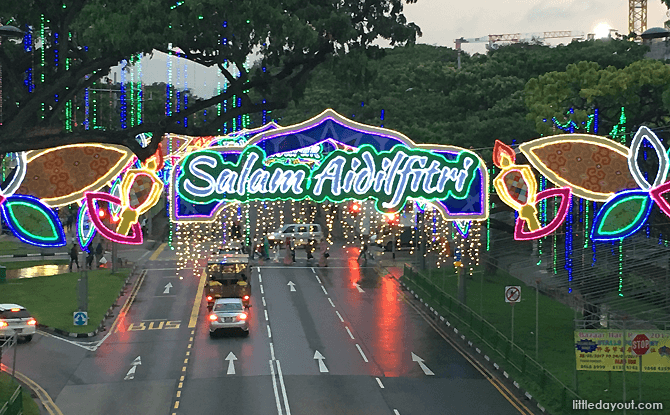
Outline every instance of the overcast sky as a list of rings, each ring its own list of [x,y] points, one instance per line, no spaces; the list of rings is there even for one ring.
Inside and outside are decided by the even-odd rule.
[[[417,23],[424,34],[418,39],[418,43],[454,47],[454,39],[462,37],[467,38],[483,37],[491,34],[524,33],[565,30],[592,34],[597,24],[604,23],[624,34],[628,34],[628,1],[624,0],[475,0],[463,1],[431,0],[420,0],[415,4],[405,5],[405,14],[408,20]],[[184,60],[172,57],[172,82],[178,87],[186,86],[194,90],[195,94],[202,97],[208,97],[215,91],[218,81],[223,82],[223,77],[217,77],[217,70],[204,68],[192,63],[187,65]],[[163,54],[155,54],[151,60],[143,59],[143,82],[150,84],[154,82],[165,82],[167,78],[167,56]],[[666,9],[660,0],[648,0],[648,27],[661,26],[669,19],[666,15]],[[485,43],[463,44],[463,51],[485,53]],[[555,44],[563,40],[547,41],[551,44]],[[121,80],[117,72],[117,81]]]

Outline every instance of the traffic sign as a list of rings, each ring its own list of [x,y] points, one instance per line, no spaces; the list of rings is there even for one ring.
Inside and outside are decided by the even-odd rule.
[[[650,347],[650,341],[648,337],[644,334],[639,334],[634,337],[632,344],[632,350],[635,354],[639,356],[643,355],[647,353]]]
[[[87,312],[83,311],[78,311],[73,313],[73,315],[74,325],[79,326],[87,325],[88,321],[88,319]]]
[[[520,293],[521,287],[519,286],[506,286],[505,289],[505,301],[508,303],[515,303],[520,302]]]
[[[454,260],[457,261],[461,261],[462,256],[460,248],[456,247],[454,250]]]

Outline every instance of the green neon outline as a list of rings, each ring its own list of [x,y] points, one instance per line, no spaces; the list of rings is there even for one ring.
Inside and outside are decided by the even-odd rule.
[[[12,201],[11,199],[6,201],[6,208],[9,215],[15,228],[31,238],[44,242],[54,242],[59,240],[59,234],[55,228],[55,224],[49,215],[45,213],[35,205],[22,201]],[[49,224],[51,225],[52,237],[47,238],[33,234],[24,228],[17,219],[13,211],[16,205],[25,206],[37,211],[48,220]]]
[[[264,162],[267,158],[265,151],[255,146],[246,148],[240,154],[236,163],[225,161],[221,152],[205,149],[188,154],[182,162],[182,168],[177,179],[177,191],[180,197],[193,204],[205,204],[224,201],[237,202],[291,200],[300,201],[307,199],[320,203],[327,201],[337,203],[349,200],[363,200],[372,199],[376,201],[375,209],[383,213],[397,212],[403,209],[409,199],[423,199],[430,202],[453,198],[461,200],[467,198],[471,192],[472,183],[480,167],[480,160],[476,155],[466,150],[460,150],[455,160],[450,160],[441,154],[426,149],[406,147],[402,145],[396,145],[391,150],[379,152],[371,145],[366,144],[359,147],[354,151],[335,150],[329,153],[314,171],[302,164],[288,165],[278,161],[265,165]],[[425,178],[423,174],[417,191],[411,190],[411,181],[409,177],[401,197],[401,202],[395,207],[385,208],[381,205],[388,198],[392,199],[395,193],[388,195],[381,188],[379,192],[369,191],[364,195],[357,194],[352,187],[348,193],[343,191],[338,195],[333,195],[330,187],[324,186],[321,196],[317,197],[312,193],[317,180],[313,177],[324,171],[331,160],[338,157],[344,158],[341,178],[343,182],[347,172],[351,171],[351,164],[354,159],[360,161],[361,171],[365,166],[360,156],[366,152],[370,153],[374,161],[375,173],[382,171],[381,166],[382,159],[394,160],[397,153],[402,153],[406,156],[401,164],[403,168],[407,159],[412,156],[427,157],[425,168],[437,161],[441,168],[447,167],[463,170],[466,158],[473,161],[467,171],[467,176],[460,192],[455,189],[455,181],[448,179],[442,192],[434,192],[429,195],[422,191]],[[216,165],[212,167],[200,165],[200,169],[214,178],[225,168],[238,173],[237,180],[241,169],[248,157],[253,152],[259,157],[249,171],[266,170],[271,177],[277,169],[294,172],[303,171],[306,177],[302,191],[294,196],[287,196],[277,192],[270,194],[255,193],[249,196],[248,190],[249,182],[246,183],[244,197],[234,193],[227,198],[215,192],[203,197],[192,195],[184,190],[184,183],[187,179],[196,185],[202,187],[209,184],[204,180],[193,176],[187,168],[193,158],[206,154],[216,160]],[[393,177],[394,185],[398,177],[396,170]],[[435,174],[430,182],[435,181]]]
[[[639,222],[641,216],[646,212],[647,208],[647,204],[650,203],[650,198],[646,197],[642,195],[633,195],[626,198],[623,198],[616,203],[609,207],[605,213],[601,216],[601,220],[598,228],[598,234],[606,236],[626,234],[630,228],[637,226]],[[641,208],[634,220],[628,225],[615,231],[603,232],[602,228],[606,222],[605,220],[602,220],[607,218],[612,210],[617,207],[621,203],[633,200],[634,199],[642,199],[642,203]]]

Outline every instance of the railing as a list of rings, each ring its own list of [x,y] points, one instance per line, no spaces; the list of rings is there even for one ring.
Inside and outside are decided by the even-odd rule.
[[[13,394],[7,402],[0,408],[0,415],[21,415],[23,412],[22,388],[19,384]]]
[[[471,335],[474,343],[478,339],[481,343],[480,348],[492,354],[496,353],[511,367],[505,368],[511,372],[512,367],[520,376],[520,383],[544,405],[560,413],[566,413],[572,408],[572,399],[581,399],[578,394],[545,369],[542,365],[532,358],[522,349],[512,342],[493,325],[471,309],[433,283],[429,279],[413,269],[405,266],[403,277],[404,281],[416,291],[420,291],[424,300],[446,318],[458,320],[461,324],[458,328],[462,333]]]

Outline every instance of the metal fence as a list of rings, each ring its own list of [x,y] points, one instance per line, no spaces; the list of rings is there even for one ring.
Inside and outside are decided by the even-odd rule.
[[[21,415],[23,412],[22,388],[19,384],[10,398],[0,409],[0,415]]]
[[[517,345],[513,343],[493,325],[471,309],[433,283],[425,276],[409,267],[405,267],[403,276],[404,282],[415,290],[420,292],[423,298],[427,302],[442,315],[460,323],[457,328],[466,335],[470,335],[473,341],[479,340],[479,347],[488,353],[499,355],[509,367],[505,368],[510,372],[516,372],[520,381],[526,389],[540,400],[543,404],[559,413],[567,412],[572,408],[572,399],[580,399],[579,395],[553,375]]]

